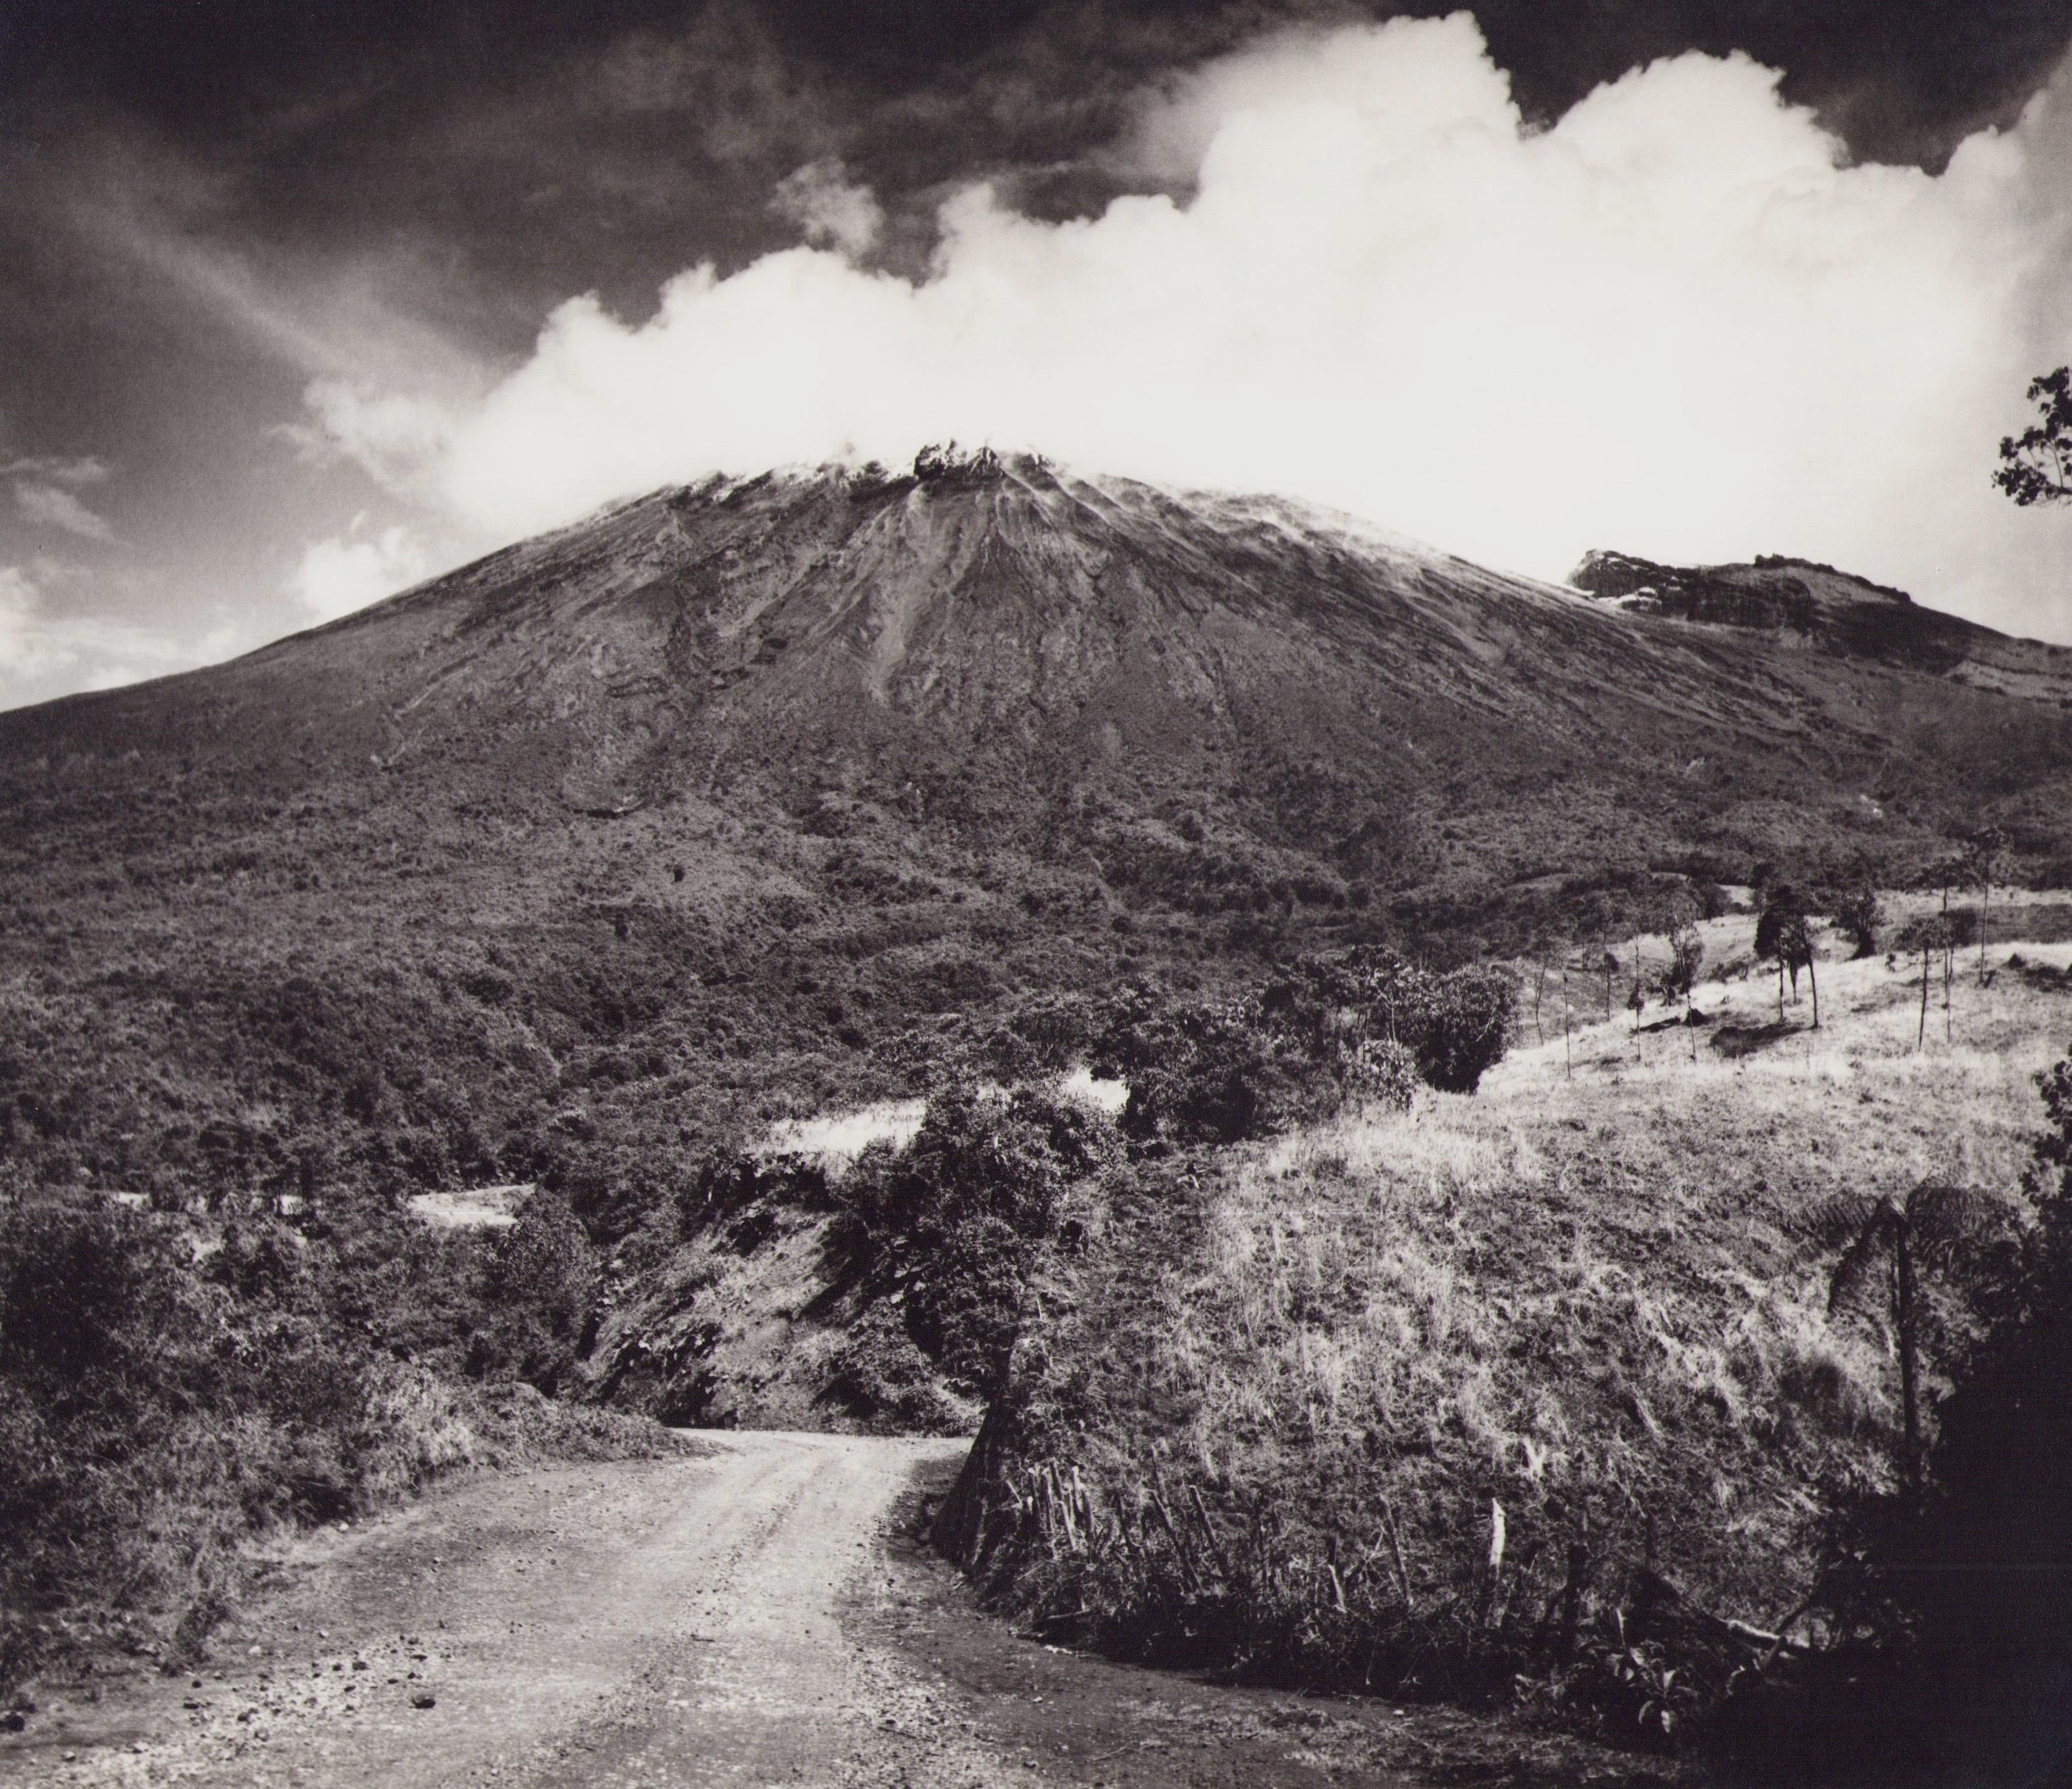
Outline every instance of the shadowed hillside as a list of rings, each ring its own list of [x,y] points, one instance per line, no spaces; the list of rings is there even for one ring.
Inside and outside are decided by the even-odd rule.
[[[1915,603],[1909,594],[1812,561],[1764,555],[1751,563],[1690,568],[1665,565],[1613,552],[1588,554],[1571,582],[1594,597],[1634,613],[1673,615],[1694,623],[1765,632],[1782,642],[1945,677],[1975,689],[2072,706],[2072,648],[2017,639]]]

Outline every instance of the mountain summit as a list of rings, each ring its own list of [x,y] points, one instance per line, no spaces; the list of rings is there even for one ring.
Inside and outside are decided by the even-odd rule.
[[[1589,933],[1653,912],[1679,881],[1740,881],[1764,860],[1814,878],[1867,864],[1903,874],[1980,817],[1998,817],[2032,859],[2055,849],[2072,797],[2072,726],[2045,675],[1994,682],[1978,668],[2054,656],[1881,596],[1848,601],[1967,641],[1959,672],[1901,653],[1806,650],[1797,625],[1717,625],[1710,597],[1573,590],[1498,574],[1309,505],[1073,475],[1038,459],[927,454],[906,474],[826,467],[667,489],[495,555],[361,613],[212,669],[0,715],[3,1018],[0,1092],[17,1134],[98,1174],[274,1145],[250,1112],[286,1112],[341,1079],[393,1137],[475,1109],[483,1173],[522,1171],[495,1128],[565,1110],[570,1136],[608,1137],[606,1089],[688,1073],[721,1104],[898,1082],[898,1056],[865,1048],[1045,989],[1103,988],[1131,973],[1215,980],[1284,949],[1386,938],[1445,959]],[[1836,627],[1826,583],[1802,568],[1819,630]],[[233,1084],[236,1124],[202,1136]]]
[[[1339,515],[1284,500],[1196,494],[1062,473],[1038,459],[928,454],[906,475],[825,468],[668,489],[506,551],[357,615],[209,671],[0,717],[0,755],[176,753],[281,783],[419,774],[606,816],[747,788],[786,803],[930,778],[1002,796],[1180,784],[1162,793],[1216,808],[1293,769],[1316,773],[1404,819],[1422,815],[1503,812],[1581,779],[1662,812],[1662,779],[1700,756],[1716,767],[1700,807],[1716,822],[1737,794],[1789,791],[1797,769],[1918,756],[1908,779],[1926,792],[1969,767],[1917,740],[1995,715],[1948,690],[1879,680],[1892,737],[1864,722],[1859,677],[1876,668],[1931,671],[1992,693],[2072,694],[2072,652],[2008,640],[1823,568],[1786,561],[1690,571],[1593,554],[1572,590],[1492,573]],[[1793,634],[1835,642],[1875,667],[1799,663],[1770,648]],[[2012,709],[1992,724],[2055,738],[2055,726]],[[1307,833],[1293,842],[1329,854],[1343,841]]]

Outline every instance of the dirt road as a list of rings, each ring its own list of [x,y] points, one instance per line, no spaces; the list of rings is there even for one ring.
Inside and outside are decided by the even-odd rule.
[[[889,1507],[924,1462],[958,1457],[962,1444],[742,1433],[712,1437],[704,1458],[553,1470],[474,1483],[352,1536],[329,1535],[291,1562],[292,1585],[214,1649],[227,1667],[122,1696],[120,1706],[51,1709],[0,1757],[0,1782],[376,1785],[890,1783],[906,1780],[886,1737],[927,1722],[927,1695],[889,1663],[845,1642],[837,1619],[841,1593],[866,1562]],[[919,1783],[1012,1780],[967,1759],[968,1743],[953,1729],[935,1733]]]
[[[397,1789],[464,1783],[579,1789],[659,1785],[839,1785],[846,1789],[1022,1789],[1022,1786],[1367,1786],[1403,1789],[1433,1769],[1521,1780],[1509,1739],[1485,1719],[1235,1690],[1082,1658],[1017,1635],[975,1607],[955,1574],[888,1526],[919,1478],[945,1485],[963,1443],[736,1432],[701,1438],[698,1458],[560,1468],[476,1480],[350,1533],[331,1532],[297,1544],[278,1590],[218,1639],[199,1675],[141,1676],[101,1696],[47,1696],[24,1733],[0,1737],[0,1786],[183,1784]],[[1592,1781],[1569,1758],[1559,1781]]]

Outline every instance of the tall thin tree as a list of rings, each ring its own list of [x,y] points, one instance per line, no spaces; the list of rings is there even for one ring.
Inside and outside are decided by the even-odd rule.
[[[1947,1265],[1963,1243],[1979,1232],[1996,1210],[1996,1201],[1973,1189],[1926,1181],[1914,1187],[1903,1199],[1847,1196],[1833,1202],[1821,1215],[1823,1240],[1840,1243],[1841,1252],[1830,1274],[1828,1309],[1832,1315],[1860,1301],[1877,1285],[1881,1269],[1900,1367],[1902,1425],[1901,1476],[1910,1490],[1919,1489],[1922,1461],[1920,1379],[1922,1308],[1918,1276],[1926,1267]]]

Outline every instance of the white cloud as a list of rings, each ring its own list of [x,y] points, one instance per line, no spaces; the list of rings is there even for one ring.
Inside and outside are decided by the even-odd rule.
[[[222,660],[246,644],[243,631],[232,623],[221,623],[193,639],[102,615],[54,611],[47,598],[52,583],[72,582],[84,575],[76,569],[40,558],[27,566],[0,565],[0,709],[76,689],[103,689]]]
[[[1122,198],[1098,218],[1050,223],[1021,215],[979,185],[948,201],[934,269],[919,283],[861,269],[832,211],[796,213],[834,249],[783,251],[724,279],[701,267],[671,282],[652,319],[635,327],[578,298],[551,316],[530,360],[477,401],[374,428],[369,413],[316,406],[332,438],[366,462],[410,462],[419,488],[480,539],[533,533],[635,490],[708,473],[847,456],[895,459],[941,438],[1036,447],[1076,465],[1175,482],[1289,491],[1348,508],[1480,560],[1558,577],[1593,545],[1689,561],[1794,552],[1848,565],[2003,624],[2072,634],[2072,516],[2016,513],[1988,484],[1998,436],[2017,425],[2026,377],[2072,355],[2066,288],[2068,93],[2038,101],[2019,130],[1967,140],[1943,174],[1843,163],[1841,147],[1747,59],[1681,56],[1591,94],[1549,130],[1527,128],[1470,17],[1274,35],[1146,101],[1117,158],[1192,195]],[[845,185],[826,171],[797,189],[816,205]]]
[[[882,208],[869,187],[849,181],[845,165],[838,158],[805,163],[778,184],[773,197],[773,208],[800,225],[809,245],[832,247],[853,260],[864,256],[876,243],[885,221]]]
[[[107,520],[60,485],[26,479],[14,483],[14,491],[18,509],[29,521],[38,526],[56,528],[88,540],[105,542],[113,540],[113,528]]]
[[[427,554],[405,528],[395,525],[361,538],[362,519],[350,533],[309,545],[288,580],[288,590],[309,612],[324,622],[355,612],[421,580],[430,569]]]
[[[323,465],[345,460],[357,465],[381,488],[393,494],[408,495],[425,467],[434,460],[444,446],[450,418],[445,407],[435,401],[417,396],[374,391],[364,385],[336,378],[312,380],[303,396],[312,422],[285,426],[281,430],[307,463]]]
[[[0,475],[28,478],[75,487],[89,486],[105,482],[110,475],[107,465],[95,455],[79,456],[31,456],[18,459],[0,467]]]
[[[37,625],[42,593],[20,567],[0,566],[0,677],[10,677],[43,669],[51,664],[51,648],[39,635]]]

